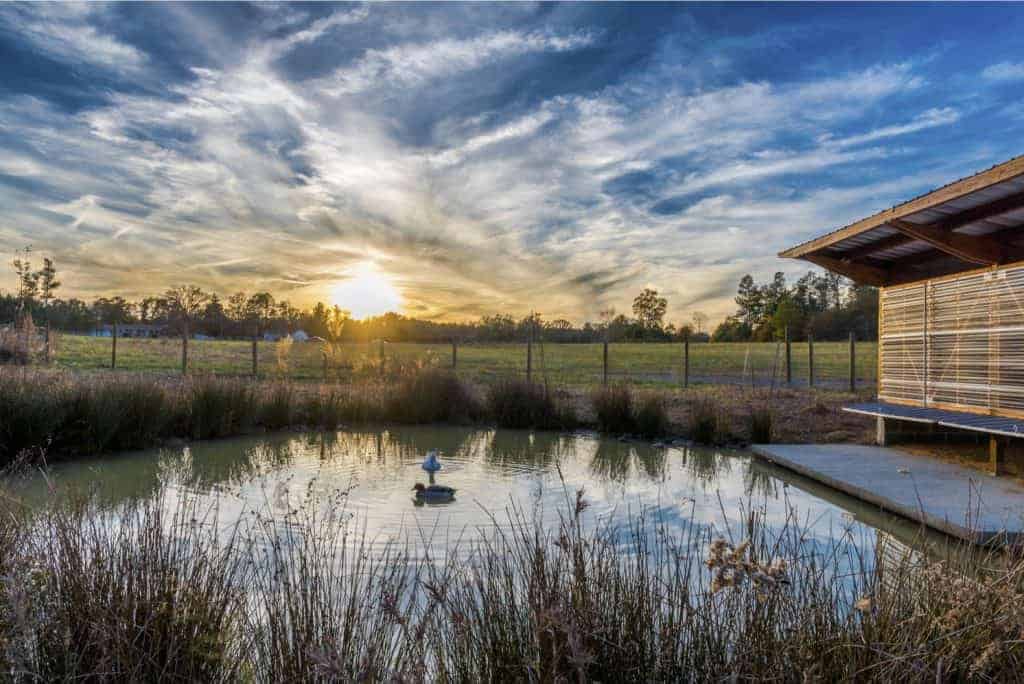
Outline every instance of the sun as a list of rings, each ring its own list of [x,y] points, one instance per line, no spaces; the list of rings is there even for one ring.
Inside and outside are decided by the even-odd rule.
[[[363,262],[349,269],[347,278],[339,282],[332,288],[331,295],[332,303],[350,312],[353,318],[360,319],[379,315],[391,311],[398,312],[402,305],[402,296],[388,275],[384,273],[372,262]]]

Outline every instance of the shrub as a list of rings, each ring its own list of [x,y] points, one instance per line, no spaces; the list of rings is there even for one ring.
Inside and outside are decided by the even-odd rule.
[[[668,433],[669,423],[664,397],[659,394],[650,393],[643,397],[636,412],[635,422],[637,434],[649,439],[663,436]]]
[[[616,385],[599,388],[591,394],[591,400],[599,430],[606,433],[623,434],[632,432],[636,428],[633,410],[633,399],[629,388],[623,385]]]
[[[490,416],[499,427],[516,428],[560,429],[573,426],[577,421],[569,403],[561,402],[547,386],[522,379],[515,378],[502,380],[487,389],[487,405]]]
[[[703,397],[696,400],[690,405],[689,426],[690,438],[695,442],[703,444],[715,444],[719,437],[720,431],[719,407],[712,398]]]
[[[766,444],[771,443],[772,438],[773,418],[773,413],[770,407],[766,405],[760,405],[751,407],[750,422],[750,442],[757,444]]]

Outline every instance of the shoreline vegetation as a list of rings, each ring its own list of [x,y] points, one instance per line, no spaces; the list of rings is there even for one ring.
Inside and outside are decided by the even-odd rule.
[[[1024,564],[994,557],[953,556],[939,563],[880,538],[876,545],[861,545],[848,530],[822,542],[801,525],[794,510],[781,528],[763,525],[757,507],[739,512],[741,522],[723,538],[692,518],[689,524],[638,518],[619,528],[585,523],[586,493],[568,491],[560,525],[542,527],[529,511],[506,510],[511,524],[474,543],[467,558],[418,558],[413,548],[398,542],[371,554],[344,507],[344,491],[320,506],[297,505],[275,516],[258,511],[225,530],[213,511],[159,497],[110,511],[72,494],[54,492],[52,505],[34,512],[0,509],[0,677],[8,681],[518,681],[1019,681],[1024,658]]]
[[[801,390],[757,390],[734,387],[697,387],[673,392],[636,389],[617,384],[586,390],[554,387],[519,379],[506,379],[487,385],[473,384],[444,369],[408,365],[383,376],[374,375],[355,382],[319,384],[206,376],[166,377],[127,373],[84,374],[43,368],[0,367],[0,466],[92,456],[117,451],[145,449],[176,441],[221,438],[266,430],[301,429],[336,429],[349,425],[387,422],[405,424],[450,423],[500,427],[566,430],[588,428],[612,435],[648,439],[681,439],[705,444],[738,446],[752,441],[862,441],[869,437],[867,421],[841,413],[837,407],[849,395]]]

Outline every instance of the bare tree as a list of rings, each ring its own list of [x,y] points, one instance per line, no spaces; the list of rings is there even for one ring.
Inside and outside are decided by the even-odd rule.
[[[698,334],[702,333],[704,326],[707,322],[708,318],[707,314],[701,311],[694,311],[691,317]]]
[[[166,303],[168,311],[171,317],[180,323],[182,335],[182,373],[187,372],[188,360],[187,350],[189,336],[193,321],[201,315],[209,300],[209,295],[203,292],[199,287],[192,285],[184,285],[169,289],[165,292],[163,298]]]

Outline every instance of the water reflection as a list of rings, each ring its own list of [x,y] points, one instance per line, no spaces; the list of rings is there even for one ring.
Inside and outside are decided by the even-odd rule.
[[[873,547],[877,529],[884,530],[897,544],[920,545],[921,531],[916,525],[882,513],[851,498],[793,474],[753,460],[746,453],[698,448],[654,447],[648,444],[601,439],[593,435],[440,427],[402,427],[323,433],[279,434],[176,446],[55,467],[48,477],[59,485],[93,489],[105,506],[155,497],[162,491],[169,505],[185,499],[216,506],[225,526],[255,510],[284,518],[297,508],[341,504],[380,549],[410,534],[431,544],[436,555],[456,539],[466,541],[507,523],[506,509],[525,511],[545,525],[556,526],[578,489],[585,492],[588,522],[627,522],[640,513],[665,526],[742,538],[752,520],[778,530],[795,523],[812,546],[845,535],[857,546]],[[30,505],[40,505],[52,495],[44,477],[38,476],[17,484],[18,497]],[[454,500],[418,500],[411,488],[418,482],[457,488]],[[425,452],[437,448],[445,468],[434,475],[420,468]]]

